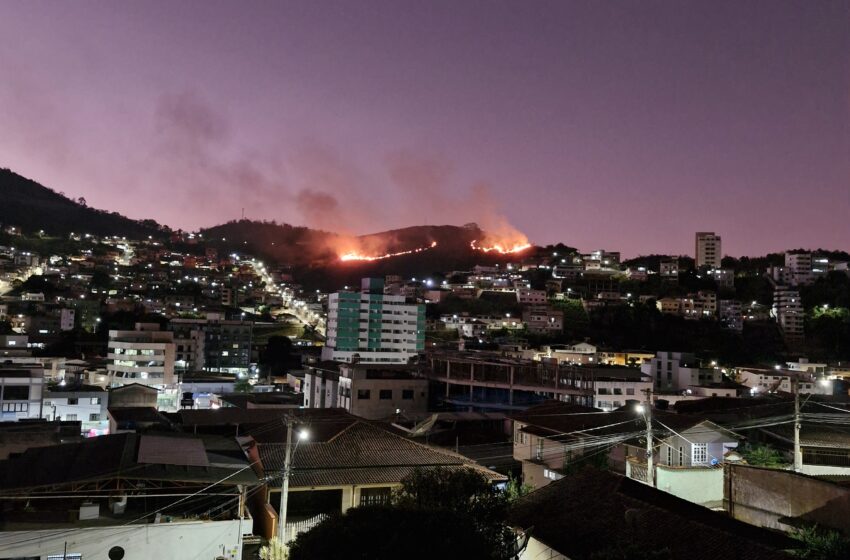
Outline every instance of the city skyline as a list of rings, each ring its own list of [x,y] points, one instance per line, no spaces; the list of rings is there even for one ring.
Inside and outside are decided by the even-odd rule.
[[[715,231],[724,237],[724,255],[755,255],[795,248],[846,249],[850,225],[835,209],[850,203],[850,33],[846,1],[809,5],[793,2],[652,3],[642,4],[542,3],[521,11],[509,4],[416,4],[370,2],[355,9],[346,4],[229,5],[176,6],[163,3],[109,7],[44,3],[8,4],[0,29],[10,40],[0,45],[0,70],[17,78],[0,83],[0,165],[96,206],[190,230],[245,216],[360,234],[414,225],[477,222],[487,229],[510,223],[539,245],[560,241],[586,249],[605,247],[630,256],[652,253],[691,254],[694,231]]]

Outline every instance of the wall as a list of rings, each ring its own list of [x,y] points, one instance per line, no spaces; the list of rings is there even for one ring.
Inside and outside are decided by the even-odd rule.
[[[789,471],[748,466],[726,464],[725,471],[724,498],[726,509],[732,517],[754,525],[789,531],[790,526],[780,520],[787,517],[800,517],[822,526],[838,529],[850,536],[850,518],[847,514],[850,509],[850,488]]]
[[[655,474],[657,488],[691,502],[709,507],[722,507],[724,495],[724,477],[722,468],[672,468],[657,464]]]
[[[83,558],[107,558],[108,551],[115,546],[121,546],[125,552],[124,560],[148,560],[154,558],[197,558],[212,559],[220,556],[235,560],[241,558],[241,534],[252,534],[251,519],[208,522],[199,521],[89,528],[30,531],[0,531],[0,550],[5,557],[28,557],[45,559],[49,555],[62,555],[66,542],[68,554],[81,554]]]

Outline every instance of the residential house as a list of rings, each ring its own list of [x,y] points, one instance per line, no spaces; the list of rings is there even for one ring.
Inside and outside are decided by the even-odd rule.
[[[597,557],[623,558],[631,550],[673,559],[710,560],[739,558],[750,560],[783,560],[792,558],[783,551],[791,547],[791,540],[779,534],[741,522],[617,474],[596,469],[587,469],[557,481],[520,499],[512,509],[508,519],[524,538],[525,546],[520,555],[520,560],[586,560]]]
[[[257,485],[258,479],[234,441],[224,447],[236,452],[222,451],[217,443],[186,436],[116,434],[87,439],[83,442],[32,448],[20,455],[0,462],[0,499],[5,505],[0,524],[0,549],[7,558],[173,558],[182,550],[204,558],[241,559],[243,536],[252,534],[252,521],[242,506],[247,488]],[[175,494],[186,496],[205,493],[203,501],[174,499]],[[215,492],[208,492],[211,485],[217,486]],[[37,493],[39,500],[29,499]]]
[[[324,515],[343,512],[354,506],[388,504],[393,490],[399,487],[402,480],[418,468],[470,469],[480,473],[495,483],[505,481],[506,477],[483,467],[458,454],[411,441],[388,426],[364,420],[338,410],[302,410],[293,414],[294,434],[303,431],[310,435],[292,448],[292,472],[289,482],[288,512],[286,541],[292,539],[298,529],[304,530]],[[283,422],[274,422],[246,431],[249,437],[242,441],[250,460],[258,462],[260,472],[270,475],[278,474],[284,466],[287,430]],[[276,525],[280,494],[279,485],[268,485],[258,499],[248,503],[256,523],[266,537],[270,537]]]
[[[52,386],[44,391],[44,399],[43,412],[44,418],[54,421],[62,420],[67,421],[80,421],[82,434],[91,437],[108,433],[109,421],[107,413],[109,392],[98,386],[66,383]]]

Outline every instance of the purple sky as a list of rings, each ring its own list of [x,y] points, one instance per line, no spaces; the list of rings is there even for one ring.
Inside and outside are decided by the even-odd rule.
[[[630,255],[653,252],[693,252],[693,232],[712,229],[723,236],[725,254],[754,254],[799,247],[850,248],[850,1],[557,1],[475,2],[471,1],[137,2],[40,2],[28,0],[0,5],[0,164],[96,206],[191,229],[245,216],[361,233],[409,225],[476,221],[491,229],[510,222],[538,244],[560,240],[585,250],[604,248]]]

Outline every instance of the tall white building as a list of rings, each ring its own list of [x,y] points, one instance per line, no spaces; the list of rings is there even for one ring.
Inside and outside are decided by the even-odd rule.
[[[696,387],[714,383],[722,382],[722,374],[717,368],[701,368],[699,361],[694,354],[677,352],[657,352],[656,357],[646,361],[641,367],[641,372],[652,378],[656,392],[663,392],[667,391],[680,392]]]
[[[713,232],[697,232],[695,236],[695,266],[699,268],[703,267],[720,268],[722,256],[721,237]]]
[[[110,386],[114,386],[132,383],[154,386],[170,386],[176,382],[174,373],[175,355],[174,333],[169,331],[161,331],[156,323],[137,323],[132,331],[109,330],[109,334],[107,371]]]
[[[330,295],[328,299],[328,315],[327,340],[322,352],[322,359],[346,362],[351,362],[354,356],[360,363],[408,363],[409,359],[424,350],[425,334],[425,304],[407,303],[406,298],[402,296],[387,295],[383,293],[384,279],[363,278],[360,292],[341,291]]]
[[[776,320],[784,338],[788,342],[796,342],[802,340],[804,333],[804,313],[799,291],[782,286],[777,286],[774,291],[774,302],[772,310],[772,314]]]
[[[789,252],[785,252],[785,268],[784,272],[785,282],[792,286],[806,285],[814,282],[813,263],[812,253]]]

